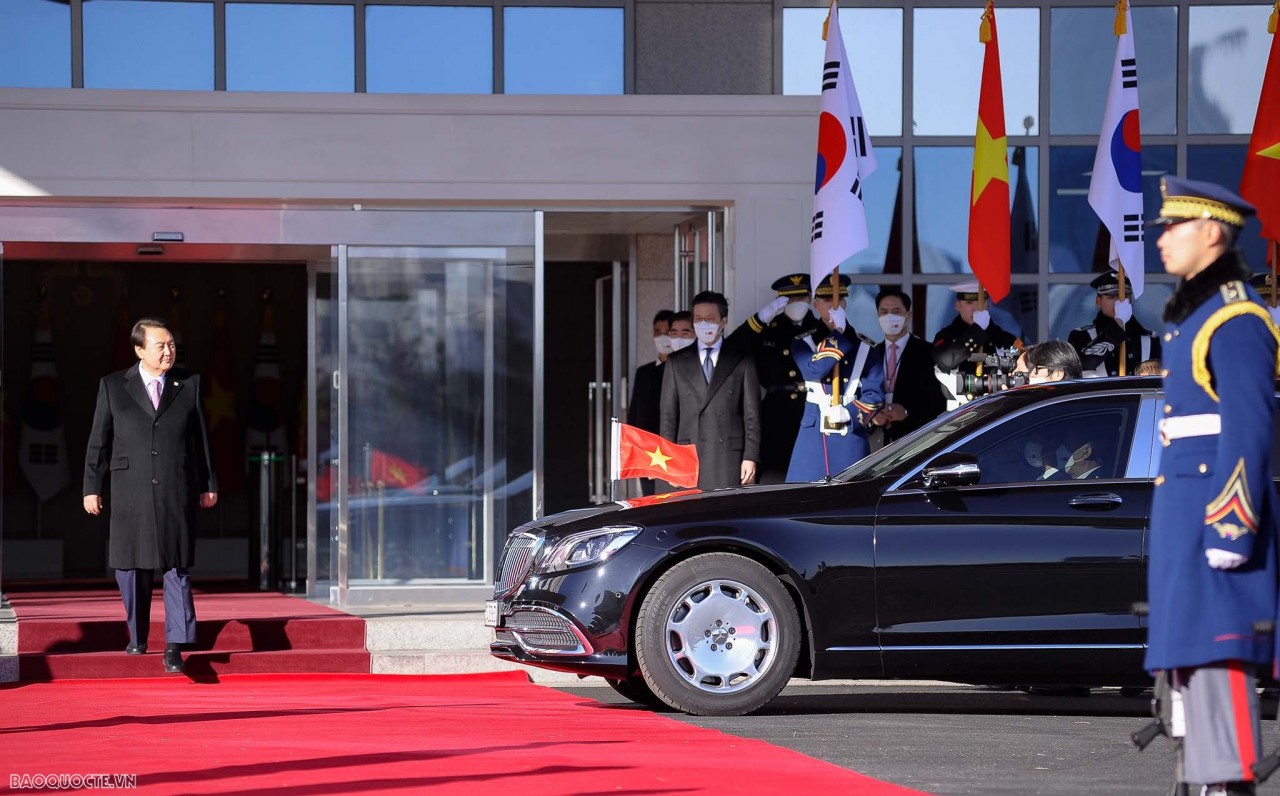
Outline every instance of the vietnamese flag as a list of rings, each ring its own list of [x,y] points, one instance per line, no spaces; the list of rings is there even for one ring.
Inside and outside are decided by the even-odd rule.
[[[612,479],[617,480],[629,478],[657,478],[673,485],[693,488],[697,486],[699,471],[698,456],[694,445],[678,445],[658,435],[614,420],[612,439]]]
[[[979,39],[985,45],[974,152],[968,246],[968,256],[973,273],[994,302],[1002,300],[1010,291],[1011,252],[1010,193],[1008,173],[1008,159],[996,21],[993,3],[989,1],[983,14]]]
[[[370,481],[394,488],[411,488],[427,477],[426,470],[415,465],[400,457],[382,450],[375,448],[371,451],[370,462]]]
[[[1280,240],[1280,170],[1280,37],[1275,31],[1277,11],[1273,11],[1269,29],[1273,37],[1251,138],[1248,148],[1240,189],[1241,195],[1255,206],[1262,226],[1261,237],[1273,241]]]

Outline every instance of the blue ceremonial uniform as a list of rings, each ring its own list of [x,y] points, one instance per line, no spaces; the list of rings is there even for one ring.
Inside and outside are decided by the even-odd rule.
[[[1274,654],[1272,635],[1256,631],[1255,622],[1272,622],[1277,609],[1276,500],[1270,464],[1278,333],[1254,291],[1238,279],[1218,279],[1203,285],[1208,296],[1182,320],[1169,323],[1164,339],[1166,420],[1162,425],[1162,453],[1152,509],[1149,572],[1150,624],[1146,668],[1154,671],[1231,660],[1270,664]],[[1248,561],[1236,569],[1212,569],[1204,552],[1211,547],[1241,554]],[[1233,252],[1210,268],[1240,276],[1224,260],[1240,261]]]
[[[845,333],[816,333],[798,336],[791,344],[791,351],[807,388],[805,410],[796,439],[787,475],[787,482],[811,482],[835,474],[869,454],[867,423],[883,402],[884,371],[882,354],[869,339],[857,334],[847,327]],[[850,419],[843,433],[822,433],[822,406],[831,404],[833,375],[838,362],[839,368],[841,399],[849,411]]]

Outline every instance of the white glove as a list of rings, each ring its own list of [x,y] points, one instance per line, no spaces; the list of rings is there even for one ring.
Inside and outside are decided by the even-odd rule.
[[[1230,551],[1214,548],[1207,548],[1205,553],[1209,566],[1214,569],[1223,570],[1233,569],[1243,564],[1247,561],[1247,557],[1241,554]]]
[[[1274,323],[1280,324],[1280,306],[1276,307],[1268,307],[1270,314]]]
[[[757,312],[757,316],[762,324],[768,324],[778,315],[789,302],[789,298],[785,296],[779,296],[766,304]]]
[[[840,425],[849,423],[851,419],[851,415],[846,407],[841,405],[831,406],[825,404],[822,408],[822,415],[829,425]]]
[[[832,325],[836,331],[843,332],[846,326],[846,310],[840,307],[832,307],[829,311],[829,315]]]
[[[984,330],[988,328],[990,321],[990,315],[989,311],[983,310],[974,311],[973,318],[973,322],[978,326]]]
[[[1129,299],[1115,302],[1115,318],[1122,327],[1126,325],[1133,315],[1132,304]]]

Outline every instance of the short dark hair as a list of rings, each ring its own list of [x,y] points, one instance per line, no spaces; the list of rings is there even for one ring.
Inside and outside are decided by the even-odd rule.
[[[690,305],[691,308],[701,304],[713,304],[717,306],[720,318],[728,318],[728,303],[726,297],[721,293],[714,291],[703,291],[695,295]]]
[[[1050,340],[1038,344],[1031,348],[1027,354],[1027,364],[1033,368],[1044,368],[1050,370],[1062,370],[1066,379],[1078,379],[1083,377],[1082,365],[1078,354],[1074,347],[1065,341],[1059,340]]]
[[[667,309],[663,309],[656,313],[653,318],[653,323],[656,324],[660,322],[664,322],[670,324],[675,313],[671,310]]]
[[[682,311],[673,312],[671,320],[672,325],[677,322],[682,321],[689,322],[692,326],[692,311],[684,310]]]
[[[146,339],[146,329],[153,328],[167,330],[167,324],[165,321],[153,318],[142,318],[137,321],[132,328],[131,332],[130,339],[134,347],[144,347]]]
[[[905,292],[896,288],[882,288],[875,298],[875,305],[878,311],[882,299],[892,297],[898,297],[902,302],[907,312],[911,311],[912,303],[911,297]]]

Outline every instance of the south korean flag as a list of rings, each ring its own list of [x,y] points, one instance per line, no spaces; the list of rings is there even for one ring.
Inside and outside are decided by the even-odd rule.
[[[822,81],[814,207],[811,231],[811,285],[816,289],[837,267],[868,246],[868,233],[862,189],[865,180],[877,167],[872,145],[850,70],[839,22],[838,4],[833,1],[828,20]]]

